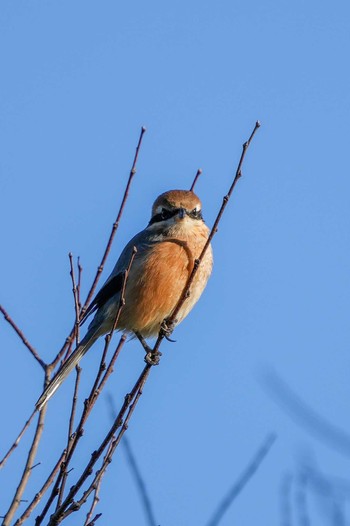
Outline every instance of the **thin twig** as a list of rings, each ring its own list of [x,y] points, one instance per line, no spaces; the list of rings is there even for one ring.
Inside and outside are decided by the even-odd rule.
[[[199,178],[202,173],[202,169],[198,169],[197,171],[194,179],[191,186],[190,191],[194,191],[195,186]]]
[[[78,347],[80,338],[79,337],[79,329],[80,313],[78,295],[78,291],[76,282],[74,269],[73,256],[71,252],[69,254],[70,270],[70,274],[72,282],[72,289],[74,301],[75,313],[75,329],[76,347],[77,345]]]
[[[77,291],[77,295],[79,311],[81,310],[81,300],[80,296],[81,288],[81,284],[83,268],[80,262],[80,258],[78,255],[77,259],[78,273]]]
[[[264,441],[247,467],[236,482],[223,499],[215,511],[212,517],[207,524],[207,526],[217,526],[225,513],[232,504],[232,503],[255,473],[270,450],[276,439],[276,434],[270,434]]]
[[[103,255],[92,284],[80,313],[80,317],[83,316],[92,298],[99,280],[108,256],[110,252],[115,235],[119,226],[122,215],[125,207],[132,181],[136,173],[137,163],[144,133],[146,132],[146,128],[142,126],[131,170],[130,169],[129,177],[125,189],[121,204],[115,221],[113,224],[111,232]],[[51,365],[55,367],[72,343],[75,335],[75,324],[74,326],[62,347],[52,362]]]
[[[30,343],[27,339],[24,334],[19,328],[10,316],[3,306],[0,305],[0,311],[3,315],[5,319],[11,326],[14,330],[35,359],[45,371],[46,366],[45,362],[42,360],[35,349]]]
[[[19,506],[25,489],[32,471],[31,469],[34,463],[35,458],[36,454],[40,441],[43,430],[45,416],[46,414],[46,408],[39,413],[38,422],[30,449],[28,455],[22,476],[14,496],[11,504],[5,516],[2,526],[9,526]]]
[[[100,499],[99,500],[99,495],[102,478],[97,483],[95,488],[94,491],[94,496],[89,510],[87,514],[84,526],[88,526],[92,524],[93,524],[93,520],[91,520],[92,516],[97,505]],[[102,514],[97,514],[100,515]]]
[[[79,297],[81,274],[82,269],[78,257],[78,285],[76,282],[74,270],[73,257],[72,252],[69,253],[70,269],[70,274],[72,282],[72,290],[74,299],[75,313],[75,321],[76,327],[75,331],[76,339],[76,346],[78,346],[80,341],[79,332],[80,312],[79,301]],[[66,457],[70,451],[70,445],[73,438],[73,433],[74,421],[78,396],[78,391],[81,373],[81,369],[78,364],[76,367],[76,377],[71,412],[69,420],[68,433],[66,452]],[[66,458],[62,466],[63,473],[61,485],[59,489],[57,503],[57,509],[62,501],[64,493],[66,481],[68,475],[67,471]]]
[[[65,454],[65,450],[61,455],[59,459],[42,487],[36,494],[32,501],[21,516],[16,522],[13,526],[20,526],[31,514],[37,505],[40,501],[42,497],[52,483],[59,469]]]
[[[102,513],[99,513],[94,516],[94,518],[85,526],[94,526],[96,522],[102,515]]]
[[[18,446],[19,443],[25,432],[28,428],[36,412],[35,408],[23,427],[16,439],[11,446],[0,462],[0,469],[3,468],[9,457],[12,453]]]
[[[63,473],[62,478],[62,482],[58,493],[57,506],[59,506],[63,498],[65,487],[66,482],[68,474],[67,467],[67,456],[70,450],[72,439],[73,441],[73,430],[76,411],[77,402],[78,398],[78,392],[81,374],[81,368],[78,364],[75,369],[76,369],[76,377],[73,396],[71,412],[69,420],[67,443],[66,451],[64,461],[61,466]]]

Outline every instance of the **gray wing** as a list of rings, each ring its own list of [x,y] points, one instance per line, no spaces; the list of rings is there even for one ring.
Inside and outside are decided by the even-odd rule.
[[[154,234],[150,235],[147,230],[143,230],[134,236],[124,248],[113,270],[100,290],[90,304],[79,324],[83,324],[90,315],[105,305],[110,299],[121,291],[123,280],[123,275],[129,264],[133,249],[135,246],[137,249],[135,259],[142,255],[143,251],[155,242]]]

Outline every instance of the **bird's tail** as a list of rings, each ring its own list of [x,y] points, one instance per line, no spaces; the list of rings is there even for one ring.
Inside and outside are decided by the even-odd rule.
[[[45,389],[36,403],[36,408],[39,412],[52,396],[72,370],[77,365],[84,355],[93,344],[99,336],[99,331],[94,331],[91,335],[89,331],[78,346],[63,364],[51,381]]]

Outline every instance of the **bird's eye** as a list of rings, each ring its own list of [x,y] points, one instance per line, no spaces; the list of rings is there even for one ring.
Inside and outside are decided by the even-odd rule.
[[[190,217],[194,219],[202,219],[202,217],[201,210],[198,210],[196,206],[190,213],[189,212]]]
[[[169,213],[167,209],[166,208],[162,208],[161,213],[161,215],[162,219],[166,219],[168,217]]]

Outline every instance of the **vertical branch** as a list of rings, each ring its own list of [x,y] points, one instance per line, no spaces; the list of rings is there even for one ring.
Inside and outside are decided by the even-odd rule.
[[[202,170],[200,169],[198,169],[194,179],[190,188],[190,191],[194,191],[195,186],[199,178],[202,173]]]
[[[59,458],[49,476],[40,490],[36,494],[32,501],[21,516],[16,522],[13,526],[19,526],[24,523],[24,522],[31,514],[37,505],[40,501],[43,495],[47,490],[52,483],[57,473],[64,458],[65,450]]]
[[[292,526],[291,499],[291,491],[293,479],[292,475],[290,473],[286,473],[283,477],[281,482],[280,491],[280,502],[281,524],[283,526]]]
[[[25,489],[30,477],[36,454],[39,445],[43,430],[45,416],[46,414],[46,407],[44,410],[39,413],[37,426],[35,432],[34,436],[28,455],[24,469],[23,473],[9,509],[6,514],[3,522],[2,526],[9,526],[19,506]],[[46,380],[48,380],[48,374],[46,371]]]
[[[80,262],[80,258],[79,255],[77,259],[78,273],[77,291],[77,295],[79,311],[80,313],[81,307],[81,299],[80,295],[81,289],[81,283],[83,268]]]
[[[72,284],[72,289],[74,301],[75,313],[75,327],[76,347],[77,345],[78,347],[80,338],[79,337],[79,328],[80,314],[78,294],[78,290],[75,277],[74,267],[73,260],[73,256],[71,252],[69,254],[70,269],[70,273]]]

